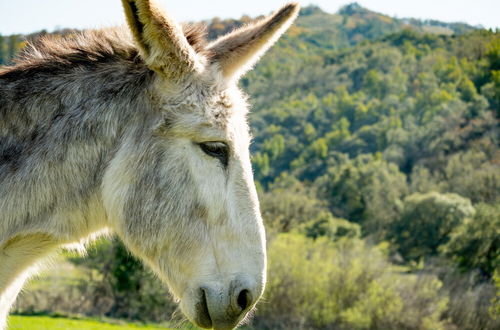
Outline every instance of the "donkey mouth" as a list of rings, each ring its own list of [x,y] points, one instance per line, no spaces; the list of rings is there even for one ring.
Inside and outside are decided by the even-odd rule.
[[[198,303],[196,305],[196,318],[195,322],[199,327],[207,329],[211,329],[212,327],[212,320],[210,316],[208,308],[206,295],[205,290],[201,289],[200,290],[200,299]]]

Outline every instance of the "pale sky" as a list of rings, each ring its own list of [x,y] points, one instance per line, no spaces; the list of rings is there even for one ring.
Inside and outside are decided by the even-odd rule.
[[[124,24],[124,19],[120,0],[0,0],[0,34],[29,33],[44,29],[51,31],[57,28],[92,28]],[[481,25],[487,28],[500,28],[500,0],[412,0],[357,0],[359,4],[369,9],[399,18],[408,17],[428,19],[435,19],[447,22],[464,22],[474,25]],[[268,13],[276,9],[289,0],[253,0],[249,1],[227,0],[184,0],[180,1],[166,0],[157,0],[169,11],[174,18],[180,21],[197,21],[212,18],[216,16],[223,18],[238,18],[245,14],[252,16]],[[298,0],[303,5],[316,4],[326,11],[334,14],[340,7],[354,1],[344,0]]]

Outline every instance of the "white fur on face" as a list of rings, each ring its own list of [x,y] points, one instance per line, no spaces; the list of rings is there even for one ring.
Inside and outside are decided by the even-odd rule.
[[[200,287],[208,285],[226,296],[232,281],[243,278],[254,290],[255,299],[261,295],[264,287],[266,262],[265,247],[265,236],[254,183],[249,155],[250,138],[246,121],[246,107],[243,97],[235,87],[220,93],[190,94],[180,98],[189,105],[180,105],[169,128],[154,137],[150,144],[135,145],[132,137],[124,144],[107,170],[103,186],[103,194],[111,224],[132,251],[152,267],[155,271],[168,285],[172,292],[181,302],[181,308],[190,319],[195,319]],[[224,167],[219,160],[204,153],[197,143],[206,141],[223,142],[230,146],[228,167]],[[127,219],[127,203],[137,203],[129,197],[133,190],[142,190],[134,199],[143,199],[140,207],[149,211],[135,219]],[[141,177],[146,170],[144,164],[157,169],[153,179],[144,181]],[[161,200],[148,199],[148,195],[161,196]],[[167,107],[174,102],[170,100],[162,100]],[[138,222],[143,222],[139,231],[134,225]],[[215,120],[214,113],[220,114]],[[221,95],[226,100],[220,102]],[[193,107],[192,103],[202,105]]]
[[[202,203],[209,206],[208,212],[205,241],[198,257],[199,265],[193,264],[194,274],[181,290],[181,307],[183,311],[189,318],[193,319],[196,312],[193,307],[197,304],[199,286],[210,285],[219,289],[221,296],[226,294],[227,289],[236,278],[243,277],[256,289],[256,293],[259,297],[264,288],[266,263],[265,246],[265,236],[256,192],[254,184],[249,154],[249,148],[250,138],[246,121],[246,107],[241,103],[231,102],[233,106],[225,124],[225,129],[220,131],[219,135],[224,137],[221,141],[226,142],[230,148],[230,157],[227,169],[223,168],[218,160],[206,155],[194,145],[192,149],[192,154],[189,158],[189,166]],[[232,90],[238,98],[233,95],[227,96],[233,99],[242,100],[238,91]],[[205,141],[208,137],[199,137]]]

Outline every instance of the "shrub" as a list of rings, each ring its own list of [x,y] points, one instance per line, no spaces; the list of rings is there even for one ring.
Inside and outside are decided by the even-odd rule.
[[[260,306],[255,322],[259,329],[429,329],[442,329],[445,323],[439,319],[446,306],[447,300],[439,295],[440,282],[435,276],[407,275],[387,262],[386,243],[375,247],[369,247],[362,240],[342,238],[335,242],[323,236],[315,240],[299,234],[279,234],[269,245],[269,272],[267,288],[264,301]]]
[[[334,217],[330,212],[322,212],[314,219],[304,224],[301,228],[305,235],[314,239],[321,237],[329,237],[333,242],[343,237],[354,238],[359,238],[361,235],[361,229],[359,225],[348,221],[344,219]]]

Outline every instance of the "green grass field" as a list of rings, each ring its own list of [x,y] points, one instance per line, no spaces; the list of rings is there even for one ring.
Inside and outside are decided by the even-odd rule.
[[[13,315],[9,317],[8,330],[57,330],[130,330],[134,330],[138,329],[145,330],[153,330],[158,329],[167,330],[172,328],[163,327],[156,325],[141,325],[125,323],[115,324],[107,323],[94,320],[85,320],[62,318],[57,318],[45,316],[19,316]]]

